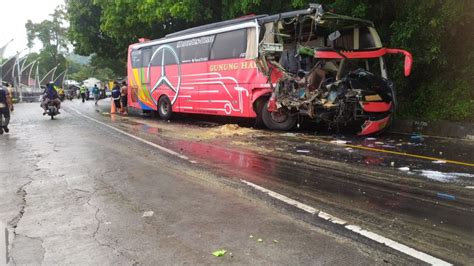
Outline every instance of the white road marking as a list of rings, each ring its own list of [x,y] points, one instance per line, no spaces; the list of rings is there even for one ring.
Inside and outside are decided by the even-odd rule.
[[[448,262],[442,260],[420,251],[380,235],[361,228],[359,226],[347,224],[347,222],[339,218],[322,211],[320,211],[310,206],[287,197],[283,195],[260,186],[248,181],[240,179],[241,181],[257,190],[267,194],[272,197],[290,205],[294,206],[311,214],[318,214],[318,217],[339,225],[345,225],[344,227],[349,230],[372,240],[385,245],[391,248],[408,255],[417,259],[433,265],[453,265]]]
[[[280,194],[262,187],[255,184],[251,182],[244,180],[241,179],[241,183],[242,182],[254,188],[271,196],[272,197],[284,202],[290,205],[292,205],[309,213],[314,215],[314,214],[318,212],[318,210],[308,205],[304,204],[292,199]]]
[[[158,149],[165,152],[178,157],[185,160],[189,161],[189,158],[172,150],[159,145],[141,138],[131,134],[112,126],[88,116],[83,114],[79,111],[74,108],[70,107],[67,107],[73,110],[80,115],[85,118],[102,125],[132,138],[139,141],[149,145]]]
[[[346,225],[345,228],[380,243],[406,254],[425,262],[426,262],[432,265],[452,265],[452,264],[422,252],[402,244],[380,235],[363,229],[358,226],[354,225]]]

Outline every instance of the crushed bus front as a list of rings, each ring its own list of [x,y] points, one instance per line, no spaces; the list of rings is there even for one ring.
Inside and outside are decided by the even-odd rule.
[[[306,116],[318,122],[326,122],[329,127],[336,128],[349,126],[357,128],[360,136],[379,132],[390,124],[396,103],[395,87],[388,77],[383,56],[390,54],[403,54],[405,58],[405,77],[410,74],[413,60],[412,55],[405,50],[384,48],[372,22],[355,18],[324,12],[321,5],[311,5],[308,10],[296,11],[265,17],[259,20],[260,26],[259,53],[257,63],[259,70],[267,76],[271,89],[271,96],[263,108],[263,123],[271,129],[287,130],[294,126],[299,116]]]

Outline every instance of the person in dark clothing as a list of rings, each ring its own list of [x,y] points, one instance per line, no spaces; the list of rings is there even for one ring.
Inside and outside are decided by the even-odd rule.
[[[112,91],[112,95],[111,95],[114,101],[115,106],[118,112],[121,113],[121,101],[120,103],[121,95],[121,90],[119,85],[118,82],[115,82]]]
[[[44,110],[43,116],[44,115],[46,115],[49,102],[52,101],[56,106],[58,110],[57,113],[60,114],[59,110],[61,106],[61,102],[59,98],[59,96],[52,83],[48,83],[47,87],[43,96],[43,100],[41,106]]]
[[[14,109],[12,100],[12,96],[10,92],[7,89],[0,85],[0,134],[1,136],[4,132],[9,134],[9,130],[8,126],[10,119],[10,114]]]
[[[121,92],[121,104],[122,110],[121,108],[122,114],[128,114],[128,91],[127,84],[124,80],[122,83]]]

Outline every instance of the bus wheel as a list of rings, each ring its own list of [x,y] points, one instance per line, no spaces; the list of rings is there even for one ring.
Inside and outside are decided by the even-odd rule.
[[[262,119],[266,127],[272,130],[286,131],[292,129],[295,125],[297,121],[296,117],[291,115],[289,111],[285,110],[280,110],[277,112],[269,112],[267,108],[268,104],[268,101],[266,101],[265,104],[262,109]]]
[[[265,124],[263,121],[262,115],[263,113],[263,109],[268,100],[268,96],[267,98],[261,98],[254,102],[254,109],[257,115],[254,127],[257,128],[265,128]]]
[[[164,120],[168,120],[171,118],[172,112],[172,107],[170,99],[166,96],[161,96],[158,102],[158,113],[160,118]]]

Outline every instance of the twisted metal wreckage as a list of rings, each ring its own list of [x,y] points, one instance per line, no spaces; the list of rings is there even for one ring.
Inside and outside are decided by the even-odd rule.
[[[356,18],[325,12],[320,4],[311,4],[308,9],[257,18],[260,25],[260,31],[257,64],[259,70],[267,76],[272,92],[270,99],[259,107],[263,109],[261,113],[263,122],[269,129],[287,130],[295,126],[300,116],[306,116],[318,122],[326,122],[330,127],[357,126],[359,135],[366,135],[381,131],[390,124],[396,104],[394,84],[388,79],[385,62],[383,56],[387,54],[401,54],[405,56],[404,75],[409,77],[413,59],[411,54],[405,50],[384,48],[372,22]]]

